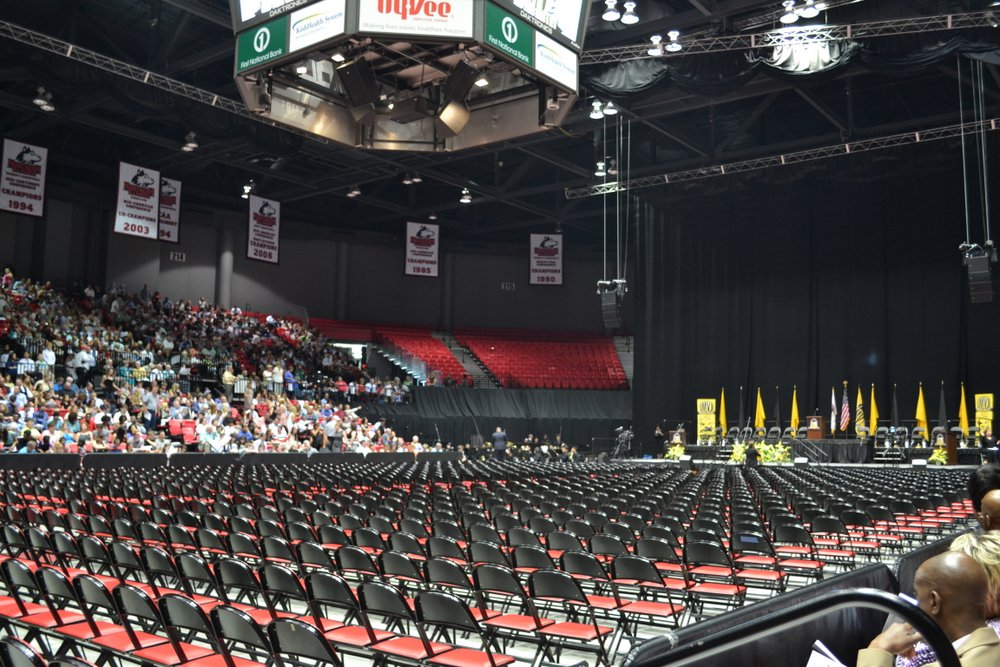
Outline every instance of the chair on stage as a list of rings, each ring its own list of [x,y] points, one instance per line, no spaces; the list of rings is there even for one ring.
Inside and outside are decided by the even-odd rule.
[[[739,439],[744,442],[748,441],[754,437],[754,429],[748,426],[741,429]]]
[[[787,440],[795,438],[795,432],[790,425],[789,427],[786,427],[782,433],[781,438],[783,440]]]
[[[725,439],[731,443],[735,443],[739,439],[740,433],[740,429],[734,426],[729,429]]]
[[[912,447],[924,447],[927,439],[926,430],[922,427],[918,426],[912,430],[910,439]]]
[[[886,446],[886,441],[888,437],[888,427],[877,427],[875,433],[875,446],[877,447],[881,444],[883,447]]]
[[[800,440],[804,440],[808,439],[808,427],[804,426],[800,426],[798,430],[795,437]]]

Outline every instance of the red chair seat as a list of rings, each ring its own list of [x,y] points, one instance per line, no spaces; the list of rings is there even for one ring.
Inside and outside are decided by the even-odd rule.
[[[613,632],[613,628],[599,625],[595,627],[593,624],[570,622],[567,621],[554,623],[538,630],[540,634],[557,636],[567,638],[588,641],[596,639],[600,636]]]
[[[414,660],[424,660],[452,649],[451,645],[435,642],[429,642],[430,652],[419,637],[399,636],[378,643],[371,646],[372,650]]]
[[[49,611],[45,610],[22,617],[18,619],[19,622],[28,624],[47,629],[56,628],[60,626],[73,624],[85,621],[85,617],[81,614],[76,612],[68,612],[64,611],[59,613],[58,618]]]
[[[696,595],[726,596],[727,597],[739,596],[746,592],[746,587],[741,585],[709,582],[697,584],[692,588],[692,593]]]
[[[624,613],[631,613],[656,616],[667,617],[675,615],[684,611],[684,607],[680,605],[676,605],[669,603],[653,601],[636,601],[625,605],[620,609]]]
[[[91,639],[92,643],[108,648],[114,651],[121,652],[131,651],[135,648],[127,632],[105,635]],[[168,640],[164,637],[143,632],[135,632],[136,640],[141,648],[145,648],[166,643]]]
[[[358,647],[367,647],[373,642],[364,626],[344,626],[323,634],[330,641],[334,643]],[[375,636],[375,642],[383,641],[394,636],[394,633],[387,631],[373,628],[373,632]]]
[[[99,621],[94,621],[98,631],[95,633],[89,623],[84,622],[71,625],[57,629],[59,633],[82,640],[89,640],[99,637],[104,637],[125,632],[124,627],[109,622]]]
[[[467,648],[458,648],[430,658],[429,662],[433,664],[444,665],[451,667],[499,667],[515,662],[515,658],[504,654],[492,653],[492,654]]]
[[[539,618],[537,625],[535,620],[531,615],[513,614],[501,614],[503,615],[486,620],[485,625],[495,627],[524,632],[532,632],[537,630],[541,627],[545,627],[554,623],[551,619],[543,618]]]
[[[178,665],[182,663],[172,645],[168,642],[143,649],[130,654],[134,657],[163,665]],[[185,643],[181,643],[181,648],[188,662],[216,654],[210,648]]]

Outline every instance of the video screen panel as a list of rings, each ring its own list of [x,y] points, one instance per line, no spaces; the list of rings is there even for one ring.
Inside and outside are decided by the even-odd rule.
[[[551,38],[579,52],[582,48],[590,4],[589,0],[492,0]]]

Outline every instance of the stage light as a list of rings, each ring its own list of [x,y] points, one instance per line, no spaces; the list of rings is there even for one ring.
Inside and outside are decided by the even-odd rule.
[[[184,152],[192,152],[198,148],[199,146],[195,132],[189,131],[186,135],[183,143],[181,149]]]
[[[413,184],[417,184],[422,182],[422,178],[418,173],[414,173],[411,178],[411,180]]]
[[[338,63],[345,62],[346,58],[345,54],[341,51],[337,50],[331,56],[331,60]]]
[[[614,158],[609,158],[608,161],[607,171],[607,175],[612,176],[618,176],[617,160]]]
[[[474,83],[474,85],[480,88],[485,87],[489,85],[489,81],[484,74],[481,74]]]
[[[621,17],[621,23],[628,25],[632,25],[640,21],[639,17],[635,12],[636,1],[632,0],[626,0],[624,3],[625,11]]]
[[[358,185],[354,185],[351,190],[346,193],[347,198],[355,198],[361,195],[362,193]]]
[[[609,101],[603,108],[603,115],[609,116],[618,114],[618,110],[613,103],[614,102]]]
[[[621,16],[621,15],[616,6],[618,0],[605,0],[606,8],[602,15],[602,19],[609,22],[618,20]]]
[[[295,65],[295,73],[301,76],[307,74],[309,69],[308,65],[305,61],[301,61]]]
[[[430,214],[429,212],[428,219],[431,221],[435,221],[439,218],[435,212],[431,212]]]
[[[589,115],[590,118],[596,120],[603,118],[602,104],[599,100],[595,99],[592,104],[592,110]]]
[[[596,162],[596,167],[594,173],[595,177],[603,177],[607,175],[606,164],[604,160],[600,160]]]
[[[669,42],[665,46],[666,51],[673,53],[681,51],[683,47],[678,40],[680,32],[676,30],[672,30],[668,32]]]
[[[471,194],[468,188],[463,188],[460,199],[460,203],[467,204],[471,203],[472,199]]]
[[[663,55],[663,48],[661,44],[662,40],[662,36],[657,34],[651,36],[650,39],[652,46],[647,51],[648,56],[659,57]]]
[[[245,199],[249,199],[250,194],[256,194],[256,184],[254,180],[250,179],[247,183],[242,186],[242,191],[241,198]]]
[[[33,103],[42,110],[47,112],[51,112],[55,110],[55,107],[52,101],[53,97],[52,93],[46,90],[43,86],[38,86],[36,95],[33,99]]]
[[[413,181],[410,175],[406,174],[402,180],[403,184],[408,186],[413,184]]]
[[[795,3],[795,0],[784,0],[782,5],[785,9],[785,13],[781,16],[779,20],[786,25],[794,23],[798,20],[799,16],[794,7]]]
[[[815,18],[819,15],[820,11],[819,7],[815,4],[814,0],[805,0],[804,7],[797,11],[800,16],[805,19],[810,19]]]

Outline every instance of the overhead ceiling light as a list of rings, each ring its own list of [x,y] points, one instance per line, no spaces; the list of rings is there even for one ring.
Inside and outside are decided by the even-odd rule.
[[[621,22],[627,25],[632,25],[640,21],[639,17],[635,12],[636,1],[632,0],[626,0],[624,3],[625,11],[621,17]]]
[[[663,55],[663,49],[661,45],[662,39],[661,35],[656,34],[651,36],[650,39],[652,46],[647,51],[648,56],[658,57]]]
[[[191,152],[197,149],[199,146],[195,132],[189,131],[185,136],[184,142],[181,147],[182,152]]]
[[[672,30],[668,32],[669,41],[664,47],[668,52],[675,53],[681,51],[683,47],[678,40],[680,32],[676,30]]]
[[[52,93],[46,90],[43,86],[39,86],[36,91],[36,95],[33,99],[33,103],[42,110],[50,113],[56,109],[52,101],[53,97]]]
[[[347,192],[346,196],[349,198],[356,198],[362,194],[358,185],[354,185],[351,190]]]
[[[242,192],[241,197],[244,199],[249,199],[250,194],[256,193],[256,184],[254,180],[250,179],[247,183],[242,186]]]
[[[604,160],[600,160],[596,162],[596,167],[594,173],[595,177],[603,177],[607,175],[606,164]]]
[[[411,180],[413,184],[417,184],[422,182],[422,178],[418,173],[414,173],[411,178]]]
[[[428,218],[430,221],[434,221],[438,219],[438,215],[434,212],[430,212],[432,213],[429,213]]]
[[[483,88],[489,85],[489,81],[484,74],[480,74],[474,83],[477,87]]]
[[[606,8],[601,18],[606,21],[615,21],[619,19],[621,15],[616,6],[618,0],[605,0]]]
[[[603,108],[603,114],[609,116],[618,114],[618,110],[613,103],[614,102],[609,101]]]
[[[305,61],[301,61],[296,64],[295,69],[295,73],[300,76],[307,74],[309,69],[308,65]]]
[[[472,199],[471,194],[468,188],[463,188],[461,194],[460,203],[467,204],[471,203]]]
[[[589,115],[590,118],[596,120],[603,118],[602,104],[599,100],[595,99],[592,104],[592,110]]]
[[[815,18],[820,14],[820,9],[813,0],[805,0],[804,6],[798,10],[798,15],[805,19],[810,19]]]
[[[618,176],[617,160],[615,158],[611,158],[608,160],[607,173],[610,176]]]
[[[413,180],[409,174],[406,174],[402,180],[403,184],[408,186],[413,184]]]
[[[784,0],[782,5],[785,9],[785,13],[778,19],[785,24],[791,24],[797,21],[799,16],[798,15],[794,8],[795,0]]]
[[[334,52],[331,56],[331,60],[338,63],[343,62],[347,59],[343,52],[338,50]]]

